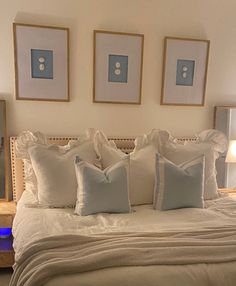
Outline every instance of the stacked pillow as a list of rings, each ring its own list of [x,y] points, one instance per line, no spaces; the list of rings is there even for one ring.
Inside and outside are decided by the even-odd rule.
[[[182,208],[188,207],[203,208],[204,206],[203,194],[204,190],[204,179],[205,159],[203,155],[201,155],[184,163],[181,165],[176,165],[159,154],[156,154],[156,182],[154,192],[155,195],[153,204],[155,209],[162,210],[166,210]]]
[[[150,134],[141,136],[136,138],[135,143],[135,149],[130,155],[130,199],[131,205],[149,204],[153,204],[153,194],[155,179],[155,155],[161,142],[167,140],[167,136],[169,136],[165,131],[153,130]],[[108,140],[108,138],[101,131],[97,131],[94,137],[94,144],[97,154],[102,166],[102,168],[106,168],[122,159],[127,155],[120,150],[119,151],[113,142]]]
[[[203,187],[199,179],[199,196],[197,201],[205,199],[214,199],[218,197],[218,189],[216,179],[216,173],[215,162],[219,155],[219,152],[226,152],[228,142],[224,134],[216,130],[207,130],[196,135],[196,142],[187,142],[183,144],[178,143],[178,140],[172,136],[168,131],[154,129],[149,134],[145,134],[136,138],[134,151],[130,155],[130,199],[131,205],[148,204],[153,203],[153,195],[156,195],[158,183],[154,189],[155,181],[159,180],[157,175],[158,169],[156,162],[156,153],[160,153],[162,156],[175,165],[180,167],[192,161],[195,162],[196,157],[204,158],[204,163],[200,164],[202,169],[204,182]],[[101,162],[102,167],[105,168],[121,159],[125,154],[116,148],[114,142],[109,141],[101,131],[97,131],[94,138],[96,152]],[[178,191],[173,185],[172,192],[174,197]],[[189,188],[189,195],[191,198],[191,188]],[[198,202],[194,205],[203,205],[203,202],[199,204]],[[184,202],[181,207],[185,206]],[[185,187],[183,183],[183,188]]]
[[[213,199],[218,198],[218,188],[216,178],[216,174],[215,161],[219,156],[219,152],[224,152],[227,150],[227,146],[228,142],[224,134],[216,130],[207,130],[200,133],[196,136],[196,142],[190,142],[188,141],[184,144],[179,144],[172,138],[166,141],[162,146],[161,154],[164,156],[175,164],[179,165],[198,156],[205,155],[204,194],[204,200]]]
[[[88,130],[85,135],[81,136],[78,140],[72,140],[65,146],[54,145],[48,144],[46,136],[38,132],[34,133],[27,131],[18,136],[16,144],[16,156],[24,161],[24,163],[27,167],[25,171],[26,188],[29,187],[30,189],[37,197],[39,204],[52,207],[61,207],[75,205],[77,189],[77,184],[74,165],[74,161],[77,154],[84,160],[92,164],[96,164],[97,157],[93,147],[93,134],[92,130]]]
[[[76,206],[76,214],[85,215],[101,212],[130,212],[130,205],[154,204],[154,208],[161,210],[184,207],[204,207],[203,199],[213,199],[218,197],[216,177],[215,161],[219,154],[227,149],[227,140],[221,132],[214,130],[207,130],[196,136],[196,142],[181,144],[167,131],[154,129],[149,134],[145,134],[136,138],[134,151],[129,156],[118,149],[113,141],[109,141],[103,132],[90,129],[82,136],[64,146],[52,145],[48,144],[46,136],[38,132],[34,133],[27,131],[22,133],[18,138],[16,144],[16,156],[24,160],[26,188],[33,192],[37,197],[39,204],[52,207]],[[98,162],[101,169],[97,168]]]

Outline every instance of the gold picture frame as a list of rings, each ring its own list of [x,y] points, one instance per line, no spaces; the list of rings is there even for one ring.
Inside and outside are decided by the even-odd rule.
[[[49,101],[66,102],[70,100],[69,93],[69,28],[49,26],[24,24],[20,23],[13,23],[14,50],[15,64],[15,92],[17,100],[26,100]]]
[[[205,100],[205,95],[207,78],[207,74],[209,55],[210,41],[208,40],[193,39],[189,38],[165,37],[164,42],[163,70],[162,75],[161,105],[193,106],[204,106]]]
[[[94,50],[93,73],[93,102],[96,103],[141,104],[142,82],[143,56],[144,42],[144,35],[142,34],[114,32],[99,30],[94,30]]]

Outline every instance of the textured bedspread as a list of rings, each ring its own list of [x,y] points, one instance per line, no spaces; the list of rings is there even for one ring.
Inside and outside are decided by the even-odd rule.
[[[40,209],[26,208],[20,204],[14,226],[16,257],[15,272],[11,285],[48,285],[68,285],[123,285],[166,285],[215,285],[236,285],[236,200],[229,198],[223,198],[209,203],[206,210],[188,209],[166,212],[153,211],[151,206],[136,207],[134,213],[122,215],[99,215],[83,218],[72,215],[71,210]],[[61,236],[62,229],[65,236]]]
[[[229,262],[236,261],[236,227],[229,227],[207,229],[194,231],[180,232],[169,232],[123,233],[114,233],[90,236],[73,235],[57,236],[42,239],[31,244],[21,257],[15,267],[15,271],[10,285],[27,286],[38,286],[43,285],[53,276],[60,274],[78,273],[111,267],[130,266],[167,265],[210,263]]]

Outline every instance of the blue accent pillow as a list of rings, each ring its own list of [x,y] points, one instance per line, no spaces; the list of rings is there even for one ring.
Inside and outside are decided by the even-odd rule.
[[[176,165],[159,154],[156,154],[156,177],[154,195],[154,209],[162,210],[166,210],[190,207],[195,208],[204,208],[203,192],[204,194],[204,177],[205,159],[202,155],[183,163],[180,165]]]
[[[78,184],[77,195],[77,201],[75,211],[75,213],[83,216],[92,214],[105,212],[110,213],[126,213],[130,212],[129,191],[129,156],[127,156],[117,163],[103,170],[102,170],[87,162],[82,160],[77,155],[75,162],[76,175]]]

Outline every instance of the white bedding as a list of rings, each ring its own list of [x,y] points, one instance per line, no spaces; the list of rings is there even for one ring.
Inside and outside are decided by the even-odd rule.
[[[64,234],[81,234],[85,235],[108,232],[125,232],[136,231],[149,232],[157,230],[180,230],[202,229],[208,227],[217,227],[231,225],[236,225],[236,198],[226,197],[207,202],[205,209],[183,209],[164,212],[153,210],[152,205],[146,205],[134,207],[132,214],[116,214],[112,215],[106,214],[101,214],[84,217],[75,216],[73,209],[52,209],[30,208],[25,205],[33,203],[33,199],[30,194],[25,192],[22,197],[17,207],[17,213],[13,224],[14,245],[16,256],[16,262],[30,242],[49,236]],[[184,286],[195,285],[222,285],[227,286],[236,285],[236,262],[229,262],[227,263],[205,264],[185,265],[136,267],[120,267],[87,272],[79,275],[61,275],[50,280],[45,286],[78,285],[98,285],[123,285],[156,285],[178,285]]]

